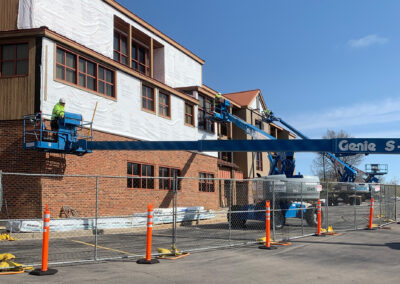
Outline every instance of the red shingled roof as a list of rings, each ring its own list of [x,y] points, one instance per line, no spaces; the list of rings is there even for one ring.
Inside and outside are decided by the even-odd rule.
[[[223,94],[224,97],[236,103],[241,106],[249,106],[256,96],[261,92],[259,89],[245,91],[233,93]]]

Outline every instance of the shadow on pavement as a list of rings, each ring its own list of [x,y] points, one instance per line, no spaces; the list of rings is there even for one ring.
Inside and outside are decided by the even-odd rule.
[[[385,245],[392,249],[395,249],[400,250],[400,243],[396,242],[397,243],[386,243]]]

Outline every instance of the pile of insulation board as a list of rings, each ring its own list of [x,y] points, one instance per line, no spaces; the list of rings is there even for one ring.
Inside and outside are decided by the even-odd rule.
[[[142,213],[136,213],[131,216],[125,217],[99,217],[97,220],[97,229],[119,229],[145,227],[147,222],[147,212]],[[50,224],[50,231],[62,231],[85,230],[95,230],[96,220],[95,218],[73,218],[61,219],[51,219]],[[211,219],[215,217],[215,214],[210,210],[204,210],[204,207],[177,207],[177,222],[195,221],[202,220]],[[6,226],[7,230],[17,233],[22,233],[41,232],[43,227],[43,220],[9,220]],[[172,223],[173,221],[173,208],[155,208],[154,210],[153,225]]]

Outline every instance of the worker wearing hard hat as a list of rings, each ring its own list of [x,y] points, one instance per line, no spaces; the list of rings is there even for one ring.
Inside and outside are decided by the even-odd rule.
[[[54,106],[52,113],[51,120],[51,130],[54,131],[58,131],[59,127],[59,122],[58,122],[60,118],[64,118],[64,113],[65,113],[64,109],[65,105],[65,100],[64,98],[60,98],[58,103]]]
[[[224,104],[224,98],[223,98],[221,93],[218,92],[215,96],[214,101],[214,109],[216,112],[220,112],[220,106],[223,102]]]

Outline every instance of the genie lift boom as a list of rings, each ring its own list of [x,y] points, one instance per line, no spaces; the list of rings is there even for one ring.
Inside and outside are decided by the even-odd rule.
[[[242,206],[236,205],[232,207],[232,211],[241,211],[241,213],[235,213],[227,216],[233,220],[232,224],[238,226],[243,226],[248,219],[264,221],[265,219],[262,211],[265,206],[265,199],[272,199],[276,200],[274,206],[275,211],[272,217],[275,228],[279,228],[283,227],[287,218],[302,218],[303,215],[310,226],[316,226],[316,211],[310,206],[319,199],[321,188],[319,182],[319,178],[315,176],[311,176],[295,175],[295,165],[294,152],[278,152],[274,158],[269,152],[268,155],[271,165],[268,177],[262,177],[262,181],[257,181],[254,187],[253,193],[255,204],[251,204]],[[217,122],[224,123],[233,123],[255,139],[265,139],[278,140],[257,127],[244,121],[238,117],[230,113],[230,102],[226,100],[220,99],[216,105],[213,119]],[[275,194],[273,199],[271,194]],[[303,202],[308,201],[309,203]]]
[[[274,192],[275,221],[271,222],[278,228],[283,227],[286,218],[297,217],[299,212],[306,215],[309,225],[315,226],[315,209],[310,207],[311,204],[303,201],[315,202],[319,197],[320,186],[318,177],[308,177],[294,174],[294,165],[293,152],[324,152],[337,153],[345,155],[354,154],[400,154],[400,139],[394,138],[389,139],[381,138],[354,138],[287,140],[278,140],[254,126],[249,124],[229,113],[230,104],[227,100],[216,107],[214,115],[215,120],[223,123],[232,122],[252,136],[271,138],[267,140],[209,140],[187,141],[93,141],[91,126],[91,122],[84,122],[80,114],[66,113],[64,118],[59,120],[59,130],[55,132],[48,129],[50,118],[40,113],[24,117],[24,149],[28,149],[52,153],[71,154],[82,156],[95,150],[120,150],[177,151],[220,152],[224,151],[235,152],[273,152],[280,153],[274,158],[269,154],[273,166],[268,177],[264,177],[255,187],[254,196],[256,201],[271,199],[270,193]],[[233,207],[231,211],[238,211],[230,215],[233,225],[243,225],[249,219],[264,221],[265,217],[263,209],[265,203],[261,201],[254,204]],[[299,181],[304,185],[299,192]],[[298,202],[301,196],[302,190],[304,200]],[[303,208],[303,210],[289,210],[297,208]]]
[[[355,183],[357,174],[361,174],[365,176],[364,180],[367,183],[378,183],[379,181],[376,177],[376,175],[382,175],[387,173],[387,165],[383,165],[373,164],[366,168],[366,172],[363,171],[346,163],[330,152],[324,152],[323,155],[334,163],[343,167],[343,172],[339,172],[341,178],[339,182],[342,184],[335,185],[334,192],[329,194],[329,205],[338,205],[338,198],[340,198],[346,203],[353,204],[354,201],[359,202],[360,200],[358,197],[363,201],[370,196],[370,187],[364,183]],[[276,117],[273,112],[269,112],[266,116],[263,117],[263,121],[269,123],[274,122],[278,122],[285,126],[303,139],[308,140],[308,137],[285,121],[281,118]],[[351,197],[349,193],[355,193]]]

